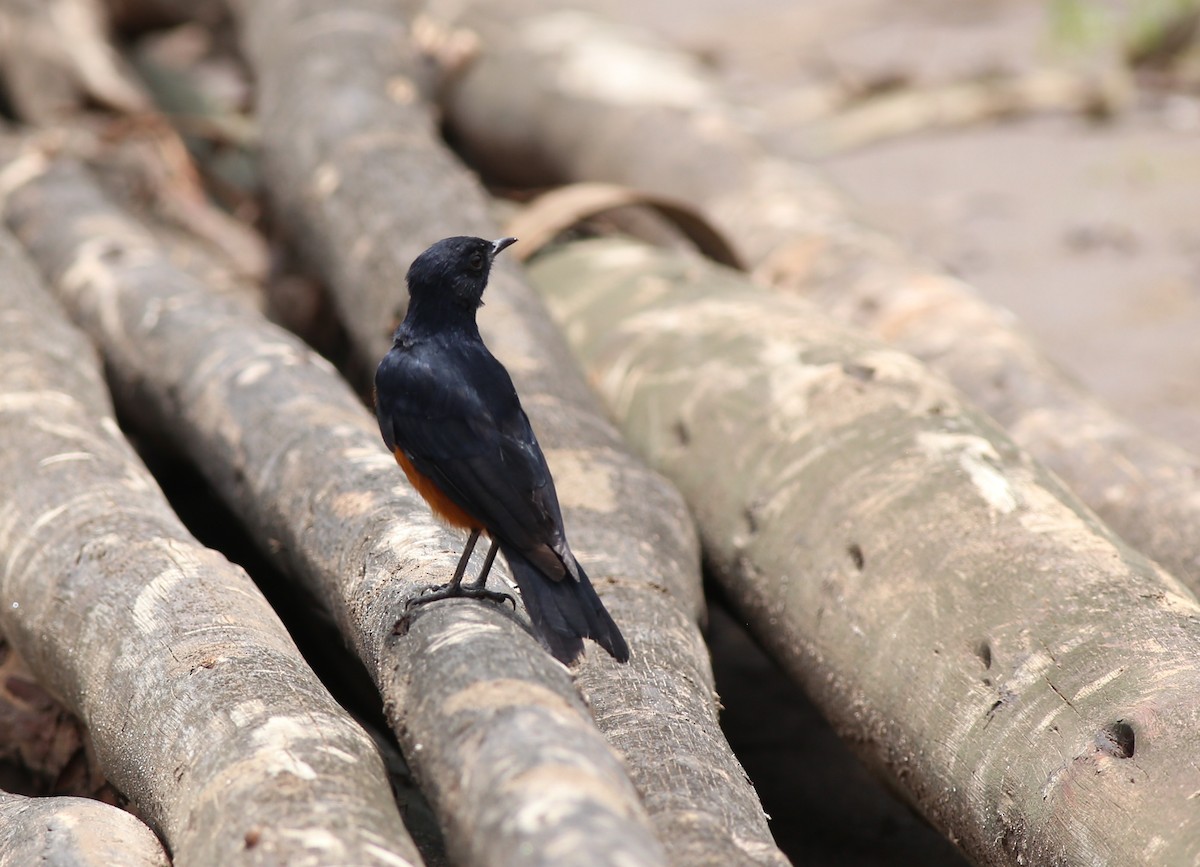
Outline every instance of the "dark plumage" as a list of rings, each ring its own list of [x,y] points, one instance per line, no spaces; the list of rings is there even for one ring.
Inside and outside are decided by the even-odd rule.
[[[557,658],[569,664],[582,654],[584,636],[595,640],[620,662],[628,660],[629,648],[568,546],[553,480],[508,372],[484,345],[477,328],[476,315],[495,255],[516,240],[509,237],[491,242],[467,236],[440,240],[415,259],[407,273],[410,301],[407,314],[376,374],[376,410],[383,438],[414,485],[443,520],[473,532],[451,583],[414,600],[414,604],[458,596],[504,598],[484,587],[497,545],[506,557],[539,641]],[[461,584],[463,571],[480,531],[494,540],[480,577],[473,584]]]

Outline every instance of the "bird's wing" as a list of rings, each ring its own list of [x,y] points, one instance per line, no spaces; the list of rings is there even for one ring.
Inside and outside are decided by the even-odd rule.
[[[393,450],[399,448],[420,473],[432,479],[456,505],[482,522],[493,535],[516,547],[548,576],[557,580],[578,570],[565,539],[559,505],[547,463],[506,372],[492,357],[475,357],[465,371],[458,357],[392,353],[381,365],[376,380],[376,409],[384,439]]]

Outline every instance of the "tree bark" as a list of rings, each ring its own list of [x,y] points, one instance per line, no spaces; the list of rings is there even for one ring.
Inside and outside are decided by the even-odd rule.
[[[154,833],[135,817],[113,806],[77,797],[31,798],[0,792],[0,867],[26,867],[36,864],[52,867],[169,867],[170,861]]]
[[[447,120],[462,150],[489,177],[503,183],[541,186],[575,180],[620,183],[696,204],[734,243],[762,281],[806,295],[834,316],[868,330],[929,363],[1005,426],[1021,444],[1062,477],[1121,535],[1200,592],[1200,458],[1143,432],[1108,409],[1050,362],[1007,312],[981,301],[972,289],[861,222],[831,184],[806,165],[771,155],[760,145],[697,62],[650,39],[582,13],[560,11],[522,16],[470,3],[460,18],[483,35],[483,49],[473,62],[449,76],[444,87]]]
[[[431,605],[414,612],[401,636],[392,631],[421,587],[443,581],[452,573],[462,541],[436,525],[381,444],[375,420],[327,362],[256,312],[217,295],[178,268],[149,233],[103,197],[78,166],[64,162],[31,174],[9,197],[7,216],[76,318],[101,346],[121,404],[136,407],[177,441],[276,561],[305,582],[333,613],[341,630],[375,679],[407,759],[436,805],[452,860],[465,864],[660,864],[661,852],[621,763],[596,731],[563,666],[544,653],[511,614],[496,606],[467,601]],[[593,655],[589,667],[616,666]]]
[[[1121,542],[1069,492],[949,386],[910,358],[833,324],[807,303],[757,290],[733,272],[624,240],[577,243],[543,254],[530,270],[630,439],[679,485],[696,514],[708,559],[758,637],[810,693],[843,736],[977,862],[991,864],[1184,864],[1200,858],[1200,817],[1193,807],[1200,710],[1193,698],[1200,686],[1200,603],[1176,580]]]
[[[756,797],[719,729],[711,669],[696,622],[703,604],[694,531],[676,492],[632,459],[597,404],[539,300],[509,261],[495,268],[480,320],[484,338],[512,373],[555,476],[572,543],[634,650],[628,667],[615,666],[594,651],[575,675],[599,727],[624,758],[670,858],[675,863],[782,863]],[[423,72],[416,60],[409,34],[391,2],[344,3],[336,14],[314,0],[241,4],[239,12],[245,49],[257,73],[267,185],[276,210],[333,292],[364,369],[372,369],[389,346],[409,262],[428,244],[448,234],[501,235],[484,192],[445,148],[423,95]],[[408,506],[407,520],[423,522],[424,506]]]
[[[368,736],[337,706],[301,658],[286,631],[244,572],[190,537],[117,427],[94,351],[53,304],[12,236],[0,234],[0,441],[0,475],[10,487],[0,510],[0,627],[43,684],[87,724],[102,768],[143,817],[161,832],[179,863],[198,865],[357,863],[394,865],[418,862],[402,827],[378,754]],[[123,254],[92,224],[67,283],[83,292],[104,262]],[[64,243],[56,225],[32,218],[21,227],[44,244]],[[154,307],[141,307],[142,326],[153,328]]]

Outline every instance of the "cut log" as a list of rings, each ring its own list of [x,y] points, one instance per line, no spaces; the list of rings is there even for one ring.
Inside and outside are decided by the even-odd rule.
[[[863,223],[832,185],[808,166],[769,154],[740,121],[745,112],[729,104],[699,62],[652,39],[580,12],[544,12],[523,16],[474,2],[461,13],[463,22],[481,32],[483,47],[474,62],[452,73],[445,85],[447,121],[472,163],[497,182],[541,186],[575,180],[620,183],[697,204],[732,240],[763,281],[804,294],[838,318],[867,329],[932,365],[1005,426],[1021,444],[1069,483],[1122,536],[1200,592],[1200,459],[1122,420],[1051,363],[1007,312],[985,303],[970,288]]]
[[[1200,740],[1200,603],[1175,579],[1120,541],[1086,507],[947,384],[911,358],[831,323],[809,304],[756,289],[738,274],[683,256],[616,239],[572,244],[543,254],[529,269],[630,440],[681,488],[696,516],[709,562],[759,639],[808,691],[845,739],[975,860],[987,864],[1187,864],[1200,857],[1200,815],[1194,808]]]
[[[35,864],[51,867],[169,867],[170,861],[154,833],[135,817],[113,806],[78,797],[31,798],[0,792],[0,867],[28,867]]]
[[[501,865],[661,865],[661,851],[620,761],[597,732],[565,669],[541,649],[512,614],[499,607],[465,600],[428,606],[413,613],[403,634],[392,631],[422,587],[445,581],[454,568],[462,540],[437,525],[382,445],[375,420],[336,371],[294,336],[264,320],[259,313],[218,295],[177,267],[153,236],[103,196],[77,164],[60,163],[32,171],[8,199],[6,215],[74,316],[101,346],[120,403],[135,406],[177,441],[279,565],[305,582],[333,613],[344,635],[376,681],[406,757],[435,805],[453,863]],[[588,665],[600,668],[617,664],[593,656]]]
[[[556,480],[573,546],[634,651],[628,667],[615,666],[594,651],[575,675],[599,727],[621,754],[673,863],[782,863],[752,788],[720,732],[709,660],[696,624],[703,604],[694,531],[677,493],[630,455],[595,400],[537,297],[510,262],[499,260],[479,320],[486,342],[511,371]],[[488,216],[491,202],[443,144],[430,108],[422,102],[422,72],[394,2],[352,2],[332,12],[318,0],[240,4],[243,43],[259,80],[265,172],[276,211],[331,289],[364,369],[371,369],[389,347],[397,309],[406,299],[403,277],[412,258],[439,237],[464,234],[497,237],[502,231]],[[406,521],[423,521],[423,506],[408,506]]]
[[[335,703],[302,659],[281,623],[244,572],[190,537],[117,427],[94,350],[60,313],[12,236],[0,231],[0,436],[0,477],[7,481],[0,509],[0,628],[44,685],[87,724],[101,767],[145,819],[161,833],[179,863],[201,865],[354,863],[388,865],[419,862],[401,824],[378,753],[366,733]],[[122,254],[94,226],[86,234],[87,255],[76,260],[67,282],[80,292],[90,284],[89,264]],[[22,228],[49,244],[66,242],[54,221],[35,225],[35,217]],[[142,327],[153,327],[154,307],[141,307]]]

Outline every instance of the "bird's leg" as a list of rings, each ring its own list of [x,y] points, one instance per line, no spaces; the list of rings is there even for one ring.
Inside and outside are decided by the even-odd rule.
[[[475,581],[463,588],[466,593],[474,598],[486,598],[496,602],[509,601],[516,610],[515,600],[512,595],[503,592],[486,590],[486,581],[499,548],[497,541],[493,538],[483,565],[478,576]]]
[[[468,539],[453,576],[448,584],[425,589],[420,596],[409,600],[406,604],[407,608],[449,598],[468,598],[485,599],[499,603],[505,601],[511,602],[516,608],[514,598],[508,593],[486,590],[486,581],[497,552],[497,543],[493,540],[478,578],[470,584],[463,585],[462,581],[468,562],[482,530],[474,529]]]
[[[481,590],[486,586],[486,582],[499,547],[493,538],[484,563],[476,580],[470,585],[470,589],[477,589]]]
[[[475,547],[481,531],[478,529],[474,529],[471,534],[465,545],[454,574],[450,582],[444,589],[452,591],[457,591],[460,586],[471,555]]]

